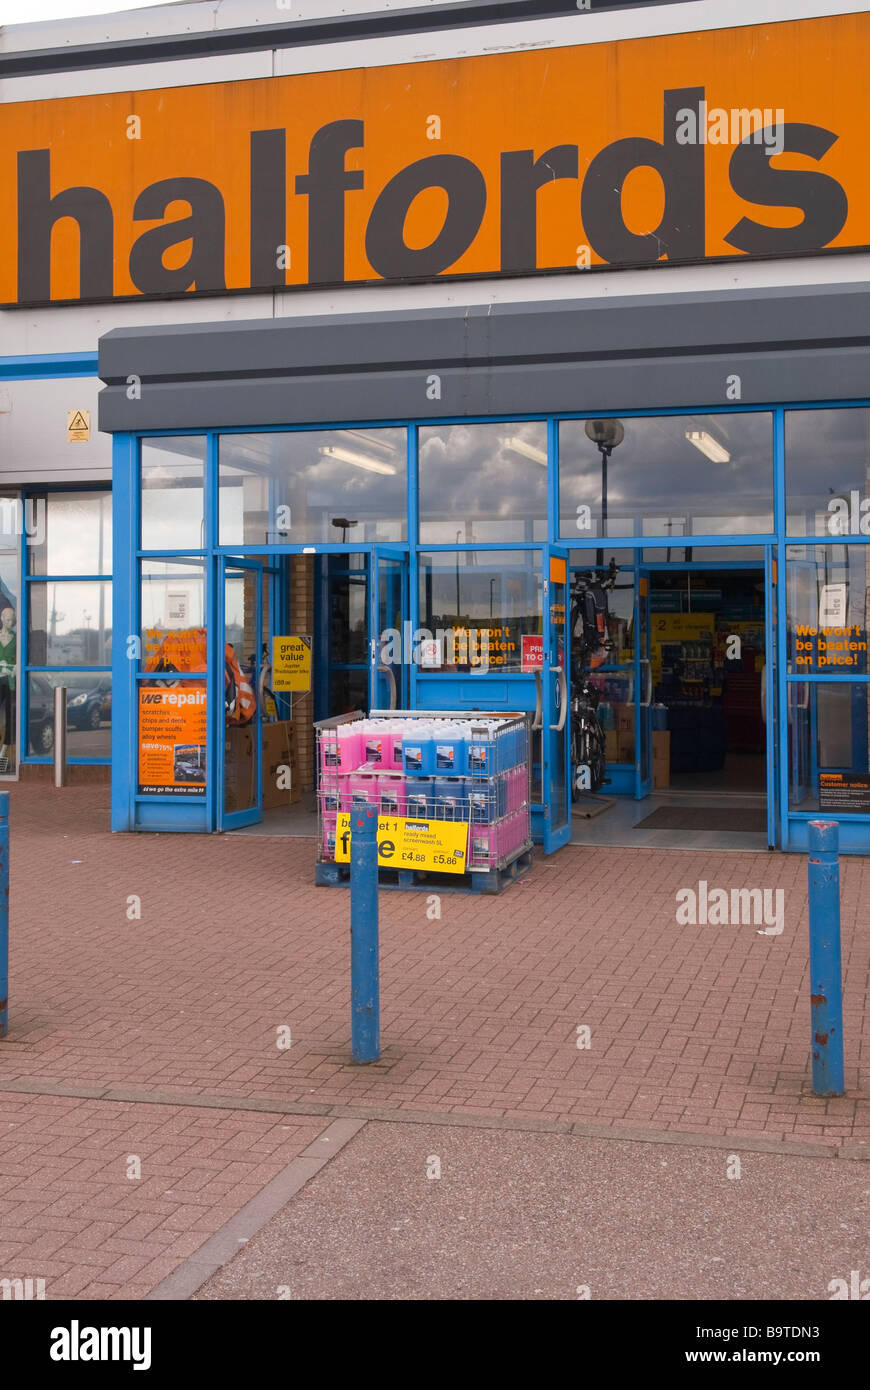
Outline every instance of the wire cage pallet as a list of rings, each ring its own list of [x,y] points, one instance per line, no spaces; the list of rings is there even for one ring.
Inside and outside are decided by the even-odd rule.
[[[345,882],[347,864],[336,859],[340,817],[359,804],[377,804],[381,815],[419,822],[461,824],[467,828],[462,840],[465,874],[437,874],[459,890],[499,892],[531,864],[530,791],[530,716],[526,713],[497,714],[460,711],[373,710],[367,715],[358,710],[316,724],[318,784],[317,789],[317,883]],[[436,870],[430,864],[423,868],[382,866],[378,874],[383,886],[430,887]]]

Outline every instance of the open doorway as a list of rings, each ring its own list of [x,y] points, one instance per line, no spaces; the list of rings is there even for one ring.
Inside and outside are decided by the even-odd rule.
[[[764,798],[766,786],[766,752],[764,707],[765,629],[764,570],[675,568],[650,572],[650,655],[653,687],[652,732],[667,731],[667,778],[653,738],[653,789],[696,794],[702,798],[712,793]]]
[[[607,590],[607,649],[587,680],[605,761],[604,781],[590,793],[575,789],[573,841],[578,844],[761,849],[769,844],[766,698],[769,682],[766,662],[771,614],[767,614],[764,557],[756,551],[737,556],[687,550],[676,559],[664,551],[606,553],[612,582],[608,587],[606,566],[593,572]],[[572,567],[588,559],[588,552],[573,552]]]
[[[240,615],[233,628],[227,623],[227,640],[240,658],[243,677],[256,692],[257,712],[238,733],[230,729],[229,738],[248,746],[252,767],[245,783],[250,805],[261,813],[234,827],[252,833],[303,835],[316,833],[314,722],[369,706],[369,557],[366,552],[299,553],[278,556],[258,602],[249,576],[245,589],[236,577],[226,579],[238,589]],[[274,670],[273,639],[289,639],[301,654],[298,671]],[[260,762],[260,794],[258,799],[248,785],[257,778],[254,764]],[[262,632],[259,645],[252,630],[258,621]]]
[[[227,561],[225,620],[228,663],[237,658],[243,684],[255,692],[255,709],[237,731],[228,724],[239,717],[236,706],[227,708],[226,750],[241,746],[247,755],[240,775],[244,784],[244,805],[224,799],[224,828],[264,834],[313,835],[316,830],[316,772],[315,723],[370,708],[394,708],[408,701],[408,672],[402,640],[407,637],[408,563],[406,552],[386,544],[354,550],[303,551],[277,556],[267,571],[257,559]],[[234,785],[229,759],[225,763],[226,787]],[[354,523],[338,518],[336,524],[347,528]]]

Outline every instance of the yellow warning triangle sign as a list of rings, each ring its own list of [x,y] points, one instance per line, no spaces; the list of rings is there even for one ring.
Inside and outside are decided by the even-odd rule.
[[[75,410],[67,412],[67,434],[68,442],[88,442],[90,435],[90,411]]]

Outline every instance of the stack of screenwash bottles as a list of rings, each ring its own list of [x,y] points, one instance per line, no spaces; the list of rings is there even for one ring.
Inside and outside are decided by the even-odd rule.
[[[378,805],[381,816],[469,822],[470,832],[467,859],[469,868],[491,868],[528,841],[528,734],[526,724],[485,715],[464,719],[424,715],[360,719],[320,732],[319,787],[324,859],[334,859],[337,816],[360,804]]]

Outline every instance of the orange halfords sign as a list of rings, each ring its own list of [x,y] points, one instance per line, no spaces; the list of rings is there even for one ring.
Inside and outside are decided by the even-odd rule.
[[[728,30],[377,68],[0,106],[0,301],[6,305],[359,282],[520,273],[811,252],[870,245],[870,180],[867,176],[866,74],[870,69],[870,14],[857,14]]]

